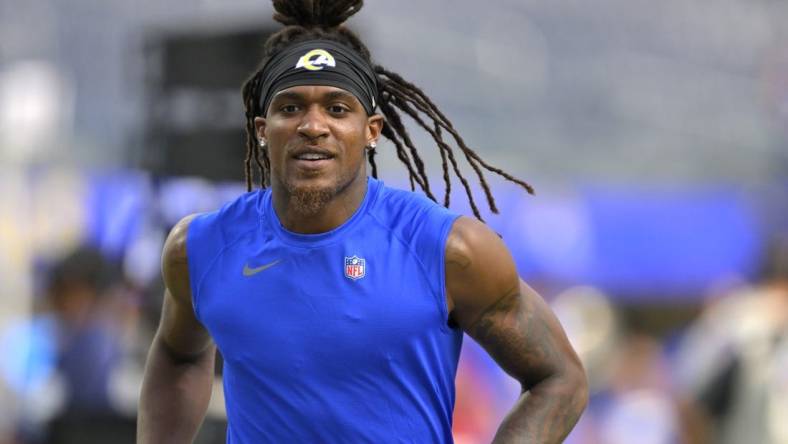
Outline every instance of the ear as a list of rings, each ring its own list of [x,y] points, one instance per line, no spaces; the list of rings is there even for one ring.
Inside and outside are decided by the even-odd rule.
[[[262,117],[255,117],[254,122],[255,130],[255,134],[259,142],[261,139],[265,140],[266,138],[265,134],[266,124],[266,119]]]
[[[381,134],[383,127],[385,123],[385,119],[382,115],[378,114],[374,114],[368,117],[367,126],[367,147],[373,142],[377,142]]]

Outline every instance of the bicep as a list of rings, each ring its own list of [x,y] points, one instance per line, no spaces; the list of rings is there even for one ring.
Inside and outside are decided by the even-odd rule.
[[[448,301],[452,311],[452,320],[481,345],[501,367],[505,371],[520,381],[526,388],[552,375],[560,374],[569,369],[580,369],[580,364],[558,320],[548,305],[538,294],[519,278],[512,256],[500,238],[486,226],[473,220],[462,218],[454,226],[447,242],[446,258]]]
[[[196,318],[191,308],[179,300],[167,289],[165,293],[161,318],[157,334],[158,338],[166,347],[168,352],[176,357],[187,360],[198,356],[207,351],[212,342],[208,333],[202,325]]]
[[[175,226],[168,237],[164,247],[162,258],[162,274],[165,285],[165,291],[161,318],[157,335],[171,353],[184,358],[196,357],[209,349],[211,342],[210,336],[202,324],[197,320],[193,307],[186,248],[186,236],[192,216],[184,219]]]
[[[568,366],[578,364],[577,359],[558,320],[544,300],[524,282],[518,279],[517,287],[501,297],[479,315],[478,319],[466,329],[467,333],[486,349],[491,356],[506,372],[519,380],[526,388],[548,377],[565,372]]]

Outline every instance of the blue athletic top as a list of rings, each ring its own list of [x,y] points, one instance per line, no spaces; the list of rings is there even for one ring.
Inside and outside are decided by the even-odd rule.
[[[452,443],[451,425],[455,394],[454,382],[462,338],[462,331],[449,327],[445,300],[444,245],[456,214],[413,192],[388,188],[382,182],[369,177],[365,198],[353,216],[335,230],[319,234],[297,234],[283,229],[273,209],[270,189],[249,192],[215,212],[195,217],[187,233],[187,252],[195,315],[211,334],[224,358],[224,386],[228,419],[227,443],[238,444],[299,442],[308,443]]]

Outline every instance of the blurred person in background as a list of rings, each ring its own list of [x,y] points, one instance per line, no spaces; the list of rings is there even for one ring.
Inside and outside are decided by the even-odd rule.
[[[8,362],[4,365],[6,379],[15,389],[21,411],[18,438],[24,443],[68,444],[75,443],[131,442],[133,438],[133,418],[122,415],[112,397],[112,376],[122,362],[123,352],[123,316],[113,292],[119,282],[119,274],[100,252],[90,247],[81,247],[68,254],[52,266],[48,273],[46,295],[38,311],[28,322],[13,326],[2,335],[0,345]]]
[[[124,356],[123,337],[123,311],[115,292],[119,287],[121,277],[119,271],[97,250],[87,247],[76,250],[55,266],[52,272],[49,292],[51,305],[57,321],[57,368],[65,388],[64,409],[50,422],[47,443],[102,443],[111,440],[116,443],[130,442],[133,435],[133,419],[122,415],[112,397],[112,377],[121,365]]]
[[[682,425],[678,405],[671,396],[671,387],[667,365],[661,343],[654,338],[645,334],[633,332],[625,334],[619,341],[615,351],[610,358],[610,367],[606,388],[592,397],[590,411],[594,424],[589,431],[596,438],[586,441],[603,444],[669,444],[688,441],[681,440]]]
[[[741,289],[712,302],[688,330],[678,356],[678,376],[687,393],[704,409],[714,433],[713,442],[723,444],[743,443],[780,444],[788,442],[788,402],[788,285],[788,237],[777,237],[769,244],[765,257],[761,277],[753,286]]]
[[[708,440],[705,430],[694,405],[685,402],[682,396],[676,394],[670,358],[663,343],[664,338],[645,327],[642,319],[614,305],[606,293],[592,286],[582,286],[568,289],[556,296],[551,305],[565,326],[571,342],[579,354],[588,373],[590,397],[588,409],[566,442],[570,444],[625,444],[629,443],[648,444],[706,444]]]
[[[53,268],[48,294],[52,310],[58,321],[57,337],[59,354],[58,366],[68,386],[65,407],[71,414],[104,412],[110,405],[107,391],[110,371],[117,361],[119,348],[113,319],[107,316],[103,299],[111,283],[109,266],[98,251],[88,248],[82,248],[72,253]]]
[[[163,275],[167,288],[159,330],[151,348],[140,403],[138,438],[141,443],[191,442],[199,427],[209,402],[216,342],[224,358],[224,381],[228,420],[227,440],[234,443],[364,441],[452,442],[451,427],[455,376],[463,331],[478,341],[496,361],[522,385],[521,395],[499,428],[494,442],[560,443],[574,425],[587,402],[586,376],[558,321],[542,298],[519,279],[512,257],[497,235],[480,221],[455,215],[435,202],[422,163],[396,109],[409,115],[434,137],[443,155],[448,206],[450,161],[466,189],[475,215],[480,216],[443,134],[449,132],[479,176],[492,210],[496,208],[481,171],[486,168],[530,190],[530,186],[487,164],[464,144],[454,128],[424,93],[398,75],[372,63],[365,45],[341,24],[360,9],[362,1],[274,1],[275,19],[288,26],[266,41],[264,64],[243,87],[247,124],[247,186],[251,192],[255,165],[263,190],[247,193],[218,211],[185,219],[172,230],[163,250]],[[415,183],[434,201],[385,186],[378,180],[373,151],[381,134],[392,141]],[[368,160],[373,171],[370,179],[365,172]]]

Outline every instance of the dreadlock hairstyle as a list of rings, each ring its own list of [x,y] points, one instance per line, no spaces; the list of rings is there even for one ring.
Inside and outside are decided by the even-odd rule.
[[[530,185],[487,163],[468,146],[449,120],[423,91],[397,74],[377,64],[372,64],[376,74],[380,94],[379,109],[386,121],[381,134],[393,143],[398,157],[408,170],[411,189],[418,187],[432,200],[437,201],[431,190],[424,163],[402,119],[402,112],[433,138],[440,152],[445,190],[443,205],[448,207],[450,202],[451,182],[451,171],[455,174],[462,184],[474,215],[482,220],[468,181],[461,171],[450,140],[455,144],[475,173],[484,191],[490,210],[497,214],[498,210],[493,196],[484,175],[484,170],[490,171],[522,187],[530,194],[535,193]],[[336,41],[354,50],[367,61],[371,61],[370,52],[356,34],[341,25],[350,17],[360,10],[364,0],[272,0],[275,11],[273,18],[286,27],[270,36],[265,43],[262,60],[258,68],[244,84],[242,90],[246,122],[246,142],[245,175],[248,192],[253,189],[253,163],[258,169],[262,189],[270,185],[270,162],[267,151],[258,145],[254,123],[255,117],[266,115],[261,103],[263,78],[262,71],[267,61],[274,55],[293,44],[316,39]],[[374,148],[367,151],[373,177],[377,178],[377,166],[374,159],[376,153]]]

